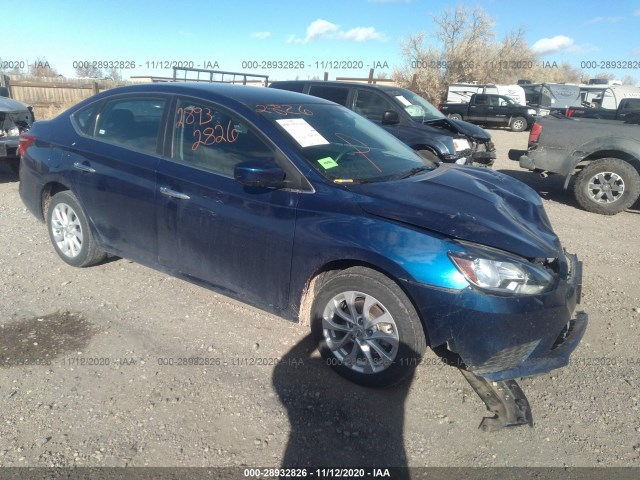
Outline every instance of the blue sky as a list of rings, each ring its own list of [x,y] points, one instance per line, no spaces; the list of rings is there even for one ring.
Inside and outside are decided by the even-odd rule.
[[[31,13],[16,16],[28,21],[3,22],[4,38],[9,40],[0,51],[2,61],[32,62],[43,57],[60,73],[74,77],[73,61],[130,61],[136,63],[136,69],[121,70],[124,78],[134,75],[170,76],[171,71],[157,68],[157,61],[187,61],[201,67],[215,65],[221,70],[246,71],[241,62],[285,61],[304,62],[306,68],[294,70],[250,68],[252,72],[267,74],[274,80],[312,77],[328,70],[331,80],[338,76],[366,76],[374,61],[389,67],[376,70],[391,74],[393,67],[401,65],[400,42],[413,33],[434,31],[430,15],[455,6],[455,2],[436,0],[284,0],[276,1],[262,0],[122,1],[99,2],[86,1],[23,1],[18,10]],[[579,69],[582,62],[619,60],[640,63],[640,0],[602,1],[554,0],[477,0],[457,2],[471,7],[480,6],[496,21],[495,28],[498,38],[516,27],[525,27],[527,43],[541,52],[545,61],[568,62]],[[640,81],[640,68],[620,70],[586,69],[589,74],[614,72],[619,79],[629,74]],[[323,67],[321,62],[350,61],[363,68],[341,70]]]

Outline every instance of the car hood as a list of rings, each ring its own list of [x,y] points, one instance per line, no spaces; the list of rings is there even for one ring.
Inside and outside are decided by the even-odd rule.
[[[481,142],[489,141],[491,137],[489,133],[476,125],[460,120],[445,118],[435,120],[427,121],[423,124],[438,128],[446,128],[456,133],[460,133]]]
[[[362,184],[354,184],[349,189],[366,197],[360,200],[360,207],[370,214],[419,227],[451,237],[497,248],[528,258],[557,258],[561,250],[561,245],[552,228],[537,192],[515,179],[488,169],[444,164],[431,172],[399,181]]]

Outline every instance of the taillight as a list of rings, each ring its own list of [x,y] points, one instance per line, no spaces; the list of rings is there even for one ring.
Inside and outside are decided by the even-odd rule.
[[[36,138],[34,135],[24,133],[19,136],[19,148],[20,156],[24,156],[28,147],[35,142]]]
[[[572,117],[575,112],[575,110],[573,109],[567,109],[566,116],[568,117]]]
[[[528,141],[529,145],[539,142],[539,138],[542,131],[542,126],[538,123],[534,123],[532,127],[531,128]]]
[[[438,107],[438,110],[442,111],[442,105],[438,105],[437,109]]]

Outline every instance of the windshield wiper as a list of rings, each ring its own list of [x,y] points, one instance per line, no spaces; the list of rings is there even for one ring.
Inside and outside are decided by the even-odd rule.
[[[407,172],[404,173],[397,177],[395,178],[400,179],[404,179],[416,175],[425,171],[429,171],[433,170],[432,168],[424,166],[419,166],[421,167],[417,167],[413,168]]]

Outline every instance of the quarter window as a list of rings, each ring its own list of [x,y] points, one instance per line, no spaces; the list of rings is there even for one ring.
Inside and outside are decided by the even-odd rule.
[[[73,114],[74,121],[78,129],[83,133],[87,135],[91,135],[93,131],[92,128],[94,124],[95,116],[96,111],[99,103],[94,103]]]
[[[234,168],[238,163],[249,160],[275,161],[274,151],[262,141],[252,130],[244,120],[213,104],[186,99],[182,99],[178,101],[173,123],[173,158],[179,161],[225,175],[233,176]]]
[[[153,153],[157,153],[158,138],[166,101],[160,98],[128,98],[112,100],[106,104],[99,114],[95,137],[104,140],[121,145],[135,148]]]

